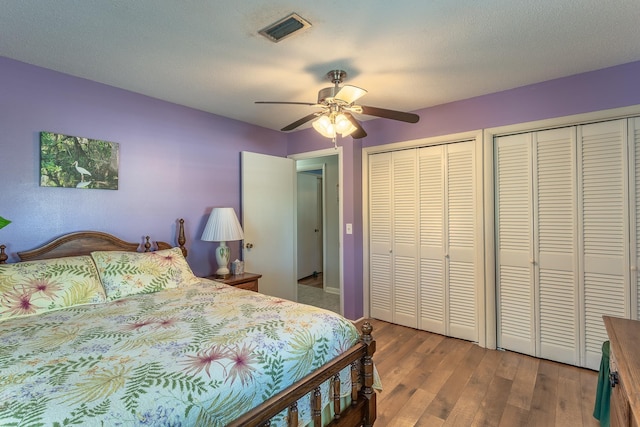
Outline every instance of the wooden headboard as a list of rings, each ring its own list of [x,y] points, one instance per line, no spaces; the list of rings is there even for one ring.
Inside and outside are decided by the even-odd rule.
[[[95,231],[83,231],[70,233],[59,237],[39,247],[28,251],[18,252],[17,254],[21,261],[37,260],[82,255],[88,255],[94,251],[123,251],[138,252],[140,248],[145,252],[152,251],[152,246],[149,236],[146,236],[144,244],[127,242],[107,233]],[[186,241],[184,233],[184,219],[179,219],[179,225],[177,242],[184,256],[188,256],[185,246]],[[154,250],[168,249],[175,246],[165,242],[157,241]],[[8,258],[4,251],[5,245],[0,245],[0,264],[5,263]]]

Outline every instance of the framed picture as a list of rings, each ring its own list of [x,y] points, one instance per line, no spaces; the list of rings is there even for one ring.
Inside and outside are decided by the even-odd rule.
[[[119,154],[119,143],[66,135],[49,132],[40,132],[40,186],[47,187],[60,187],[105,189],[118,190]]]

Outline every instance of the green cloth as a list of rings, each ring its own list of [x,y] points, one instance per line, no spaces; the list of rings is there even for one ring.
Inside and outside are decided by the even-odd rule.
[[[602,346],[602,357],[599,372],[597,389],[593,416],[600,421],[600,425],[603,427],[610,427],[610,405],[611,387],[609,381],[609,357],[610,345],[609,341],[605,341]]]

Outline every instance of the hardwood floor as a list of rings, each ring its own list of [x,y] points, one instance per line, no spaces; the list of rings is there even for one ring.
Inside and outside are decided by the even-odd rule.
[[[298,284],[308,286],[319,288],[323,288],[323,273],[318,273],[298,280]]]
[[[373,333],[377,346],[374,361],[381,378],[383,389],[377,396],[378,410],[377,426],[498,426],[502,427],[539,426],[543,427],[600,426],[592,416],[597,386],[597,372],[589,370],[506,351],[487,350],[469,342],[396,325],[372,319]]]

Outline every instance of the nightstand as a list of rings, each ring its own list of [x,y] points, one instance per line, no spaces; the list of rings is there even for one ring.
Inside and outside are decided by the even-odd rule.
[[[244,273],[239,275],[232,275],[225,279],[220,278],[216,278],[215,275],[209,276],[207,278],[221,282],[239,288],[253,291],[258,292],[258,280],[263,276],[260,274],[248,273]]]

